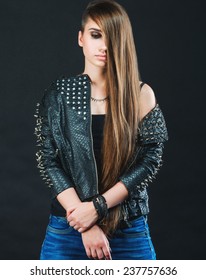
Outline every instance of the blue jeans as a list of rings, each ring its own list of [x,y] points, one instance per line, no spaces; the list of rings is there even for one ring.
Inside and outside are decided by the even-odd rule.
[[[89,260],[86,254],[82,241],[81,234],[68,225],[66,218],[51,215],[49,220],[49,224],[47,228],[45,238],[42,246],[40,258],[42,260]],[[114,234],[109,240],[110,245],[112,252],[111,252],[113,260],[155,260],[156,256],[154,248],[151,239],[147,222],[147,217],[142,216],[137,219],[132,221],[132,228],[117,229]]]

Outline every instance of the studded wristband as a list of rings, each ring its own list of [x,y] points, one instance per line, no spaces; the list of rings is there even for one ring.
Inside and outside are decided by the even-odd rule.
[[[106,216],[108,212],[107,204],[105,198],[101,195],[96,195],[92,200],[93,203],[98,215],[98,221],[101,221],[105,216],[106,218]]]

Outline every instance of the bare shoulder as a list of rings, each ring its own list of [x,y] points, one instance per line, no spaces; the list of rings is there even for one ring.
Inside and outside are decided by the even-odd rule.
[[[156,99],[155,94],[153,90],[149,85],[145,83],[142,87],[140,93],[140,118],[142,119],[146,115],[155,107],[156,103]]]

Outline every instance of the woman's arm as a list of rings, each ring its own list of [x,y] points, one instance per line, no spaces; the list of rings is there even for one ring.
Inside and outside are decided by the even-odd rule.
[[[96,225],[91,226],[90,223],[85,229],[82,225],[82,221],[87,220],[88,218],[89,223],[92,221],[95,223],[98,217],[95,209],[92,203],[82,203],[79,198],[74,188],[69,188],[59,194],[57,197],[58,200],[65,209],[71,209],[67,210],[67,214],[71,213],[70,218],[72,217],[72,209],[77,209],[76,213],[77,217],[81,216],[81,227],[75,219],[68,223],[72,226],[77,230],[82,233],[82,240],[86,253],[89,258],[97,259],[101,260],[102,259],[111,259],[111,254],[110,249],[109,242],[106,236],[100,227]],[[81,213],[77,211],[83,211]]]
[[[158,104],[156,102],[156,99],[152,90],[148,85],[144,85],[141,92],[141,104],[143,114],[142,119],[140,125],[140,132],[138,138],[138,148],[136,152],[130,165],[129,166],[120,177],[119,180],[124,184],[128,191],[128,195],[131,197],[137,197],[139,190],[148,186],[149,181],[151,182],[156,175],[158,171],[162,164],[162,158],[164,146],[164,142],[168,140],[168,134],[166,125],[164,117],[162,112]],[[148,108],[146,104],[151,104]],[[149,110],[150,106],[154,109]],[[156,106],[152,107],[155,102]]]
[[[80,204],[82,203],[77,194],[74,188],[71,188],[67,189],[58,194],[56,198],[63,207],[66,210],[71,207],[76,207]]]
[[[72,205],[71,201],[73,201],[66,197],[66,193],[70,194],[71,193],[71,189],[65,191],[59,195],[57,197],[60,202],[67,211],[67,219],[70,225],[80,232],[84,232],[85,231],[93,225],[95,224],[98,219],[97,211],[94,207],[94,206],[93,202],[84,202],[82,203],[75,200],[75,203]],[[128,190],[122,182],[118,182],[118,183],[102,195],[105,197],[107,204],[108,209],[113,207],[120,203],[127,198],[128,194]],[[64,197],[63,199],[61,198]]]
[[[111,251],[110,247],[109,242],[106,236],[100,227],[96,225],[94,225],[89,229],[81,234],[82,236],[82,241],[84,245],[86,253],[89,258],[98,259],[100,260],[103,259],[109,260],[112,259],[111,255]]]
[[[53,111],[58,108],[57,93],[54,87],[53,83],[45,92],[40,104],[38,102],[35,116],[36,118],[36,123],[35,132],[37,139],[37,146],[38,150],[36,154],[36,158],[38,163],[37,167],[39,168],[40,174],[43,178],[44,182],[51,188],[53,196],[57,195],[66,189],[73,187],[74,185],[73,181],[68,174],[66,174],[62,167],[60,162],[58,153],[58,149],[53,138],[52,132],[50,126],[50,120],[49,116],[51,111]]]
[[[128,195],[128,191],[124,184],[120,181],[117,183],[111,188],[103,194],[103,195],[106,200],[108,209],[113,207],[119,204],[126,199],[127,199]]]
[[[81,202],[74,188],[69,188],[57,195],[57,199],[64,208],[66,211],[66,216],[70,226],[71,226],[76,230],[80,232],[82,232],[94,225],[98,218],[97,212],[96,211],[92,202]]]

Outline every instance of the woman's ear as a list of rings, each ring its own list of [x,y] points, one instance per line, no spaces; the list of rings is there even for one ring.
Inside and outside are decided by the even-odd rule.
[[[80,47],[83,47],[83,37],[82,39],[83,36],[82,31],[79,31],[78,36],[78,43]]]

